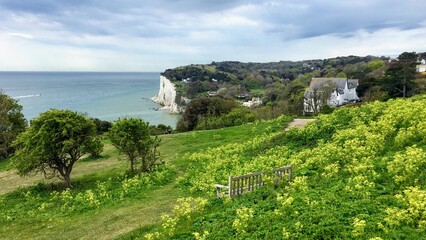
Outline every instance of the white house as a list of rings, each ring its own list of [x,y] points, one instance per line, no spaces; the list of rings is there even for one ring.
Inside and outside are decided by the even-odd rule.
[[[334,107],[346,104],[350,102],[355,102],[361,99],[357,96],[356,89],[359,83],[358,79],[336,78],[312,78],[309,88],[305,91],[304,98],[304,113],[318,113],[324,103],[331,107]],[[331,96],[321,96],[324,94],[328,94]]]
[[[182,79],[182,82],[186,83],[190,83],[192,81],[191,78],[185,78],[187,79]]]
[[[251,108],[250,107],[260,106],[262,104],[262,100],[261,102],[260,98],[252,98],[252,100],[245,102],[242,103],[243,106]]]
[[[419,65],[416,66],[416,72],[420,73],[425,72],[426,72],[426,61],[423,59],[422,59]]]

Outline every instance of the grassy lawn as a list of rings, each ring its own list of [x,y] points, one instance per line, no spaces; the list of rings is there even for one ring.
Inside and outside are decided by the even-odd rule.
[[[271,124],[271,122],[258,122],[244,125],[214,130],[208,130],[189,132],[177,134],[165,135],[161,137],[160,151],[162,156],[167,160],[175,159],[185,153],[192,153],[202,151],[208,147],[212,148],[231,143],[238,143],[247,141],[257,135],[264,133],[265,129],[270,128],[271,131],[277,131],[282,130],[285,128],[279,124]]]
[[[142,194],[135,197],[115,206],[90,211],[80,214],[55,218],[50,221],[42,221],[35,219],[31,219],[13,222],[4,225],[0,227],[0,236],[4,239],[114,239],[133,230],[142,226],[148,226],[159,223],[161,214],[169,212],[175,203],[177,198],[183,195],[180,189],[176,188],[172,183],[164,187]]]
[[[0,171],[4,171],[8,169],[9,160],[7,159],[3,160],[1,160],[0,163]]]
[[[263,95],[265,91],[265,89],[259,88],[252,88],[254,89],[250,89],[250,93],[256,95]]]
[[[137,236],[159,224],[161,215],[170,212],[176,202],[177,198],[189,195],[186,191],[176,186],[176,179],[187,167],[184,155],[230,143],[244,142],[256,135],[263,134],[265,130],[276,131],[283,130],[285,126],[271,122],[260,122],[251,124],[223,129],[174,134],[161,136],[160,150],[161,156],[171,168],[177,171],[172,180],[164,184],[145,189],[136,194],[116,202],[107,203],[98,208],[74,212],[67,214],[52,213],[48,212],[30,217],[19,216],[20,212],[24,213],[26,199],[20,195],[39,182],[43,182],[47,190],[41,190],[42,197],[49,195],[52,190],[63,191],[65,186],[60,180],[44,180],[42,175],[38,175],[24,178],[20,177],[12,170],[7,171],[7,162],[0,162],[0,206],[2,201],[7,208],[16,208],[16,219],[8,221],[2,221],[1,215],[8,213],[0,210],[0,233],[1,239],[115,239],[121,237]],[[122,176],[129,166],[123,155],[119,157],[117,149],[107,142],[101,158],[97,159],[86,158],[77,162],[72,174],[73,183],[76,188],[71,191],[84,192],[91,189],[95,189],[97,183]]]
[[[111,176],[115,173],[120,173],[126,170],[127,164],[126,160],[124,158],[120,161],[117,160],[118,152],[112,145],[106,144],[103,154],[103,158],[92,160],[83,158],[75,164],[71,177],[76,180],[82,177],[89,177],[88,174],[95,178],[98,175],[106,175]],[[12,169],[8,171],[8,160],[0,163],[0,195],[8,193],[18,188],[22,188],[32,186],[36,183],[41,182],[48,184],[62,184],[62,181],[56,178],[52,179],[45,179],[42,174],[33,175],[21,177]]]

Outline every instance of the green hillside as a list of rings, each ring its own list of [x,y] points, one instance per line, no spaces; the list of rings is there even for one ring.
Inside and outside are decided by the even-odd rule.
[[[247,142],[227,145],[190,155],[187,159],[190,167],[178,180],[181,186],[200,198],[191,198],[181,199],[170,216],[164,217],[162,226],[146,235],[150,239],[301,239],[345,239],[349,238],[370,239],[418,239],[426,235],[426,118],[426,96],[420,96],[410,99],[401,99],[364,105],[358,108],[340,108],[330,115],[319,116],[317,121],[301,130],[271,133],[266,130],[264,135],[258,136]],[[294,164],[294,175],[291,183],[283,183],[279,186],[272,185],[232,200],[228,198],[218,199],[214,196],[213,183],[225,184],[229,175],[237,175],[287,165]],[[144,236],[144,231],[135,232],[133,236]]]
[[[189,98],[194,98],[211,94],[215,94],[225,97],[243,99],[249,100],[252,97],[263,97],[264,102],[274,102],[289,98],[291,94],[285,93],[286,89],[296,95],[300,91],[309,85],[309,82],[312,77],[344,77],[355,78],[363,80],[369,78],[376,78],[383,75],[386,67],[387,58],[370,56],[365,57],[351,56],[326,59],[323,60],[319,59],[299,61],[286,61],[263,63],[244,63],[235,61],[213,62],[210,64],[195,64],[168,69],[161,74],[173,81],[176,85],[178,92]]]
[[[130,177],[124,174],[127,163],[108,142],[100,159],[87,158],[77,162],[74,172],[74,190],[66,189],[63,183],[53,182],[38,183],[41,178],[29,178],[36,183],[31,186],[19,188],[28,185],[28,179],[14,178],[12,173],[6,171],[3,163],[0,169],[0,186],[8,185],[8,189],[0,194],[0,235],[2,239],[258,239],[419,239],[426,234],[426,115],[426,95],[374,103],[351,108],[339,108],[329,115],[320,115],[317,120],[300,130],[283,131],[292,118],[286,117],[218,130],[198,131],[162,136],[160,151],[166,165],[151,173]],[[292,181],[275,185],[271,183],[260,189],[236,198],[216,198],[213,183],[226,184],[229,175],[237,175],[275,168],[290,164],[294,165]]]
[[[352,56],[300,61],[286,61],[263,63],[245,63],[233,61],[215,62],[208,64],[203,64],[183,66],[172,69],[168,69],[161,74],[174,82],[176,89],[180,96],[184,96],[190,99],[216,96],[229,99],[235,99],[239,101],[248,101],[258,97],[261,101],[261,105],[253,108],[262,111],[262,106],[268,106],[272,108],[274,113],[289,115],[299,115],[303,113],[304,92],[310,85],[312,78],[338,78],[357,79],[357,96],[361,98],[363,102],[384,101],[392,98],[413,96],[426,93],[426,80],[425,75],[416,72],[416,66],[424,53],[404,52],[399,55],[397,59],[369,56],[364,57]]]
[[[262,134],[266,128],[273,132],[282,131],[292,118],[287,117],[276,120],[259,122],[246,125],[210,131],[200,131],[177,134],[163,135],[159,150],[162,158],[167,164],[151,173],[143,174],[139,177],[130,177],[125,175],[128,163],[123,156],[119,156],[117,150],[107,141],[101,158],[86,158],[76,163],[72,175],[74,188],[70,190],[59,180],[43,180],[42,175],[30,176],[22,178],[12,171],[7,171],[7,161],[0,161],[0,239],[115,239],[141,227],[149,229],[159,225],[162,215],[171,212],[178,198],[191,196],[190,192],[184,187],[177,186],[177,178],[185,172],[188,167],[187,155],[204,151],[211,147],[217,147],[231,143],[239,143],[247,141],[253,137]]]

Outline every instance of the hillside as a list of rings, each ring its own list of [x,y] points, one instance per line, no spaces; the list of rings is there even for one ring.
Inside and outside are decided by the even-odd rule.
[[[300,115],[303,111],[304,94],[310,83],[312,78],[338,78],[357,79],[356,93],[365,102],[371,102],[377,100],[383,101],[392,98],[410,96],[426,93],[426,80],[425,75],[416,72],[416,66],[425,53],[403,52],[395,60],[385,57],[365,56],[367,57],[352,56],[300,61],[285,61],[265,63],[245,63],[230,61],[184,66],[166,70],[162,75],[173,82],[179,96],[191,99],[208,96],[218,96],[223,98],[234,99],[241,101],[245,101],[247,106],[270,106],[277,114]],[[255,100],[254,104],[249,100]]]
[[[370,56],[365,57],[351,56],[326,59],[322,60],[318,59],[292,62],[293,61],[285,61],[265,63],[245,63],[233,61],[217,62],[213,62],[210,64],[197,64],[168,69],[161,74],[171,80],[177,85],[178,90],[185,96],[192,98],[205,95],[209,92],[229,97],[237,97],[241,99],[248,99],[252,97],[263,97],[267,89],[273,88],[276,83],[285,84],[295,80],[306,74],[312,74],[317,77],[334,77],[338,76],[342,77],[347,76],[350,78],[366,78],[370,72],[377,69],[369,69],[368,64],[375,61],[384,61],[388,60],[387,58]],[[183,81],[190,84],[181,84]]]
[[[341,108],[329,115],[320,115],[317,121],[300,130],[270,133],[265,128],[265,134],[254,138],[250,141],[222,146],[188,156],[187,160],[191,166],[179,180],[180,185],[201,198],[187,198],[179,201],[172,215],[165,217],[161,227],[145,236],[151,239],[161,238],[182,239],[282,239],[332,239],[336,238],[385,239],[418,239],[426,235],[426,119],[426,96],[367,104],[357,108]],[[217,199],[214,195],[213,183],[226,183],[228,175],[238,175],[283,166],[289,164],[294,164],[294,176],[292,181],[276,187],[271,185],[255,192],[233,199]],[[140,231],[133,236],[142,236],[146,232]]]
[[[236,127],[205,131],[197,131],[163,136],[159,151],[167,164],[153,172],[130,178],[124,174],[127,162],[117,160],[122,159],[108,142],[102,158],[96,159],[87,158],[77,163],[74,180],[75,189],[67,190],[62,183],[36,183],[29,187],[27,180],[0,178],[0,185],[15,184],[8,191],[0,196],[0,235],[2,239],[118,239],[301,239],[305,238],[328,239],[340,238],[381,239],[419,239],[426,232],[426,119],[426,95],[421,95],[408,99],[399,99],[362,105],[358,107],[337,109],[331,114],[318,116],[317,120],[300,130],[294,129],[283,131],[291,119],[284,116],[271,121],[261,121]],[[283,166],[288,164],[294,164],[294,174],[291,183],[283,182],[276,186],[271,184],[254,192],[232,199],[216,199],[213,183],[225,184],[229,175],[239,175]],[[4,163],[0,167],[0,173],[6,173]]]
[[[262,133],[267,127],[272,132],[282,131],[292,118],[283,118],[280,120],[264,121],[246,125],[210,131],[197,131],[178,134],[162,135],[159,150],[162,159],[166,161],[166,165],[154,172],[134,177],[126,176],[125,172],[128,167],[128,163],[108,141],[104,141],[106,145],[101,158],[85,158],[77,162],[72,174],[74,189],[68,190],[60,180],[43,180],[42,175],[31,176],[23,178],[19,177],[14,171],[7,171],[7,161],[0,162],[0,239],[115,239],[136,229],[142,227],[150,229],[160,223],[162,214],[171,212],[177,198],[190,196],[190,192],[176,185],[177,177],[187,170],[189,163],[186,159],[186,155],[204,151],[209,148],[216,147],[232,143],[244,142]]]

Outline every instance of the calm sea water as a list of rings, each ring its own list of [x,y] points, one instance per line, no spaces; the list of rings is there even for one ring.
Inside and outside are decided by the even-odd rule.
[[[170,125],[175,128],[178,116],[170,114],[165,111],[156,111],[160,106],[149,99],[158,94],[160,73],[114,73],[92,72],[0,72],[0,88],[8,95],[18,100],[23,107],[23,113],[28,120],[38,116],[42,112],[46,111],[52,108],[61,109],[68,109],[89,114],[89,116],[112,121],[124,116],[141,118],[153,125],[161,124]]]

